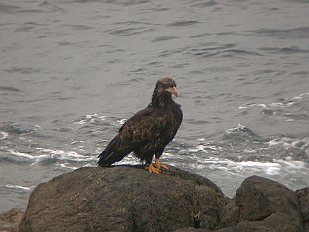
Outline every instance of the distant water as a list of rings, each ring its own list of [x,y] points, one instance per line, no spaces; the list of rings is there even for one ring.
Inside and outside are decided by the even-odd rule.
[[[156,81],[167,74],[177,81],[180,96],[175,100],[181,104],[184,112],[184,121],[174,141],[166,149],[161,161],[200,174],[211,179],[229,196],[233,196],[244,178],[256,174],[278,181],[293,189],[309,187],[309,0],[230,1],[198,0],[165,1],[157,0],[1,0],[0,5],[0,207],[0,212],[13,207],[25,207],[30,193],[36,185],[58,175],[83,166],[96,166],[97,156],[114,136],[122,123],[136,112],[148,104]],[[130,155],[121,163],[135,163],[139,161]]]

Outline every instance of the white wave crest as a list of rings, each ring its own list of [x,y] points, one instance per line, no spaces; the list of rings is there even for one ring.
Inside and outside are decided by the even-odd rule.
[[[34,163],[39,163],[46,160],[51,159],[55,159],[61,161],[65,160],[77,162],[93,161],[97,159],[96,156],[89,156],[78,154],[77,152],[73,151],[54,150],[50,149],[42,148],[37,148],[38,152],[43,154],[37,155],[31,155],[27,153],[20,152],[13,150],[7,150],[11,153],[10,154],[15,156],[30,160]]]
[[[12,150],[7,150],[9,151],[11,155],[15,155],[16,156],[25,158],[33,160],[37,158],[36,157],[31,155],[27,153],[20,152]]]
[[[8,184],[4,185],[5,188],[14,189],[29,191],[33,189],[35,186],[28,187],[19,185],[15,185]]]
[[[0,132],[0,139],[3,140],[5,139],[10,135],[6,132]]]
[[[126,121],[128,119],[121,119],[116,121],[121,125],[123,125]]]
[[[307,93],[302,93],[299,95],[293,98],[293,99],[297,100],[301,100],[305,97],[303,96],[309,95],[309,92],[305,92]]]

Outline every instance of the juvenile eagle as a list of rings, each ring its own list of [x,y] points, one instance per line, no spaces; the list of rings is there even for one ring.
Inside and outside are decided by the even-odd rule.
[[[159,174],[162,169],[169,170],[169,167],[163,164],[159,161],[165,147],[174,138],[183,118],[183,114],[179,104],[175,103],[172,98],[173,93],[177,98],[177,93],[176,84],[174,80],[170,78],[163,78],[157,81],[152,97],[151,103],[144,109],[138,112],[126,121],[119,130],[119,133],[112,140],[105,149],[99,156],[98,165],[103,167],[108,166],[123,159],[127,155],[132,152],[139,158],[146,163],[145,169],[152,173]],[[155,154],[155,163],[152,163],[152,159]]]

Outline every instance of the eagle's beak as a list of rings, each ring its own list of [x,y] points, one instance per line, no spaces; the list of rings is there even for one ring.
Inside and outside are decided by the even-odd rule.
[[[174,94],[177,98],[178,94],[176,87],[171,87],[164,90],[167,90],[165,91],[172,93],[170,94]]]

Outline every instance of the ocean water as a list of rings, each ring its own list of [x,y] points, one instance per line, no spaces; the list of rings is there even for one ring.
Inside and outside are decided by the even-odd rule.
[[[30,194],[35,186],[56,176],[84,166],[96,166],[97,156],[115,135],[122,123],[136,112],[149,104],[156,80],[164,76],[171,76],[176,80],[180,94],[176,101],[182,105],[184,120],[174,141],[168,145],[162,157],[163,162],[204,176],[215,182],[231,198],[243,180],[250,175],[260,175],[280,182],[294,190],[309,186],[309,0],[249,0],[245,1],[191,0],[170,1],[132,0],[1,0],[0,5],[0,212],[15,207],[25,208]],[[140,163],[130,155],[119,163]]]

